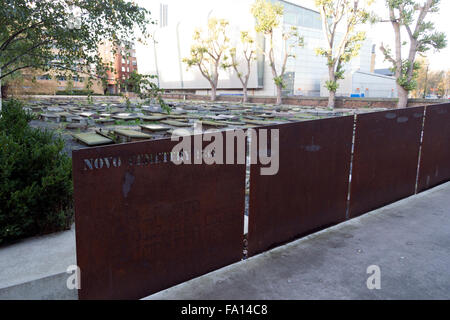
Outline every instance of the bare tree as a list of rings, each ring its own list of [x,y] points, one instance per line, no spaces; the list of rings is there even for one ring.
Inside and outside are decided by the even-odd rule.
[[[392,63],[392,68],[395,73],[399,98],[398,104],[398,108],[403,108],[407,106],[409,92],[415,89],[416,85],[417,72],[420,66],[416,61],[416,57],[417,53],[422,54],[433,48],[438,50],[447,46],[445,33],[436,31],[433,23],[426,20],[427,15],[438,11],[440,0],[426,0],[422,5],[416,0],[385,0],[389,11],[389,21],[393,26],[395,37],[395,53],[392,54],[391,49],[382,43],[380,48],[386,59]],[[408,55],[405,60],[402,55],[402,47],[408,44],[408,42],[402,42],[401,27],[406,29],[409,41],[409,48]]]
[[[279,27],[281,18],[282,18],[284,9],[282,5],[278,3],[273,3],[267,0],[256,0],[251,9],[251,11],[256,20],[255,30],[258,32],[263,33],[269,41],[269,51],[263,53],[267,56],[268,55],[273,77],[277,90],[277,97],[276,104],[282,104],[282,90],[284,86],[284,82],[283,81],[286,70],[287,59],[291,57],[295,58],[294,48],[304,46],[304,38],[300,36],[296,27],[292,27],[282,31],[282,38],[284,45],[284,49],[282,61],[280,70],[276,66],[274,39],[274,33],[276,28]]]
[[[233,67],[242,85],[243,89],[243,101],[245,104],[248,100],[248,89],[247,89],[251,71],[251,62],[256,59],[256,55],[255,42],[251,36],[248,31],[242,31],[240,37],[242,48],[242,55],[245,59],[246,71],[245,75],[239,68],[239,63],[236,52],[238,50],[234,47],[230,49],[231,65],[224,64],[225,68],[229,66]]]
[[[328,107],[334,109],[336,92],[339,86],[338,81],[344,78],[344,64],[349,62],[352,58],[358,55],[362,43],[366,38],[366,33],[362,31],[356,31],[355,29],[358,25],[366,23],[369,19],[370,15],[366,8],[373,1],[347,0],[316,0],[315,2],[320,11],[323,29],[327,44],[326,48],[316,48],[316,54],[323,56],[327,59],[328,72],[329,76],[326,86],[329,92]],[[340,25],[343,25],[344,32],[341,39],[338,42],[338,31]]]
[[[205,34],[199,29],[195,31],[193,39],[194,43],[191,48],[190,57],[184,58],[183,62],[187,64],[189,69],[190,67],[197,66],[201,74],[207,79],[211,86],[211,100],[215,102],[219,75],[219,68],[227,57],[225,53],[228,48],[230,39],[227,36],[227,28],[229,24],[228,20],[222,19],[210,18],[208,22],[208,32]]]

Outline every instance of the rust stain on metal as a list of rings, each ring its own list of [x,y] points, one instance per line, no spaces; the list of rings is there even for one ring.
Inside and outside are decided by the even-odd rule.
[[[372,210],[400,199],[414,194],[415,190],[420,142],[423,120],[424,107],[411,108],[363,114],[357,116],[353,166],[352,175],[349,213],[349,217],[355,217]]]
[[[418,187],[419,192],[450,180],[450,103],[439,105],[427,106],[425,119],[421,158],[419,174]]]
[[[328,226],[336,224],[345,220],[351,153],[353,128],[354,120],[353,116],[343,117],[264,127],[264,129],[279,129],[279,172],[275,175],[260,175],[261,163],[251,165],[250,178],[249,226],[248,242],[249,255],[254,255],[281,244]]]
[[[81,270],[81,288],[79,292],[80,299],[133,299],[140,298],[240,260],[242,256],[243,216],[245,193],[245,164],[227,165],[175,165],[170,161],[171,151],[176,142],[165,139],[78,150],[73,152],[74,197],[75,198],[77,263]]]

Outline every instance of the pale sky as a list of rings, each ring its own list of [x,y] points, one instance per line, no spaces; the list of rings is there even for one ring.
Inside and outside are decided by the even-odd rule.
[[[437,53],[431,50],[427,53],[427,57],[430,62],[430,70],[450,70],[450,0],[441,0],[440,8],[440,12],[428,15],[427,19],[433,21],[438,31],[446,32],[449,45],[444,49]],[[379,23],[372,26],[367,26],[368,36],[376,46],[377,50],[376,68],[382,68],[389,67],[389,63],[384,62],[384,58],[379,48],[382,41],[393,48],[394,35],[391,23]],[[151,10],[153,19],[159,19],[159,3],[169,3],[169,22],[171,19],[171,7],[179,3],[183,8],[183,16],[189,16],[189,10],[195,11],[201,6],[205,5],[205,0],[162,0],[158,1],[150,0],[137,0],[139,4]],[[387,18],[388,12],[385,4],[385,0],[375,0],[372,9],[380,17]],[[288,2],[315,9],[314,0],[292,0]],[[226,2],[231,6],[235,6],[239,11],[239,0],[221,0]],[[407,40],[407,35],[405,34],[403,39]],[[189,1],[189,6],[186,6],[186,1]]]

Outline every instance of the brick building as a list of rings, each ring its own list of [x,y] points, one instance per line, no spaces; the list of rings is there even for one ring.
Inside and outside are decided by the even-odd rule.
[[[107,71],[108,76],[107,87],[106,89],[109,94],[116,94],[122,92],[127,92],[127,88],[124,88],[121,84],[121,82],[129,78],[130,74],[134,71],[138,71],[136,55],[136,51],[133,44],[128,44],[128,49],[125,44],[119,47],[114,50],[113,44],[107,43],[100,46],[99,52],[106,64],[111,63],[114,70],[114,72]]]
[[[59,77],[55,71],[45,72],[40,70],[26,69],[22,71],[22,76],[15,80],[11,80],[2,84],[2,93],[9,95],[45,94],[54,95],[58,92],[63,91],[83,91],[87,90],[88,75],[73,76],[69,75]],[[127,44],[130,49],[127,49],[125,45],[114,50],[112,44],[108,43],[99,46],[99,54],[108,65],[110,62],[115,71],[108,73],[107,88],[103,87],[101,80],[95,81],[90,89],[95,94],[116,94],[128,91],[120,85],[121,81],[126,80],[132,72],[137,70],[136,50],[131,44]]]

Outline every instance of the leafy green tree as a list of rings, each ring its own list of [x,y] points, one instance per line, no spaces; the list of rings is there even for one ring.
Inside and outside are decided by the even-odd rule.
[[[242,31],[240,37],[241,44],[242,48],[241,54],[245,60],[246,72],[244,73],[240,70],[239,65],[240,67],[239,59],[237,56],[237,47],[230,48],[231,64],[229,65],[223,65],[226,67],[231,66],[235,71],[242,85],[243,89],[243,101],[245,104],[248,100],[248,83],[251,71],[251,65],[252,61],[256,59],[256,51],[255,42],[253,38],[248,31]]]
[[[156,100],[159,104],[166,112],[170,113],[170,108],[164,101],[162,97],[164,90],[160,89],[154,81],[158,77],[155,75],[146,75],[140,74],[136,71],[133,71],[130,75],[128,79],[123,80],[121,85],[137,95],[140,99],[147,100]]]
[[[139,39],[137,34],[141,35],[143,39],[148,36],[147,27],[154,22],[150,20],[148,10],[140,7],[133,2],[122,0],[94,1],[89,0],[0,0],[0,81],[24,69],[34,68],[46,71],[52,69],[59,72],[84,73],[93,78],[97,77],[96,67],[99,71],[104,62],[98,52],[98,45],[104,41],[110,41],[115,44],[129,44]]]
[[[229,22],[224,19],[210,18],[208,22],[208,31],[205,33],[200,29],[195,30],[193,38],[194,42],[190,50],[190,56],[182,59],[182,61],[187,64],[188,68],[197,67],[204,78],[206,78],[210,84],[211,88],[211,101],[215,101],[219,75],[219,68],[225,66],[228,58],[225,51],[228,49],[230,40],[227,35]]]
[[[287,29],[282,30],[282,40],[284,44],[284,47],[281,65],[280,69],[277,68],[277,61],[275,57],[275,52],[274,35],[275,31],[280,25],[280,21],[283,16],[284,9],[282,4],[278,3],[273,3],[268,0],[256,0],[251,8],[251,12],[256,21],[255,28],[256,32],[262,33],[268,40],[269,44],[267,52],[263,51],[264,55],[268,57],[273,77],[277,90],[277,97],[276,104],[282,104],[282,90],[284,86],[284,82],[283,81],[286,70],[286,66],[288,58],[295,58],[294,49],[297,47],[304,47],[304,38],[300,36],[296,27],[292,27]]]
[[[315,3],[321,13],[322,27],[326,41],[326,47],[322,48],[316,48],[316,54],[326,58],[328,69],[328,79],[326,83],[326,87],[329,91],[328,108],[334,108],[336,92],[339,86],[338,81],[344,78],[344,65],[359,54],[362,43],[366,38],[366,33],[363,31],[357,31],[356,27],[367,22],[370,18],[370,14],[367,10],[367,5],[369,5],[374,1],[370,0],[363,2],[359,0],[316,0]],[[341,25],[343,32],[339,40],[339,33]]]
[[[420,66],[416,59],[417,54],[423,54],[432,49],[439,50],[445,48],[447,44],[445,33],[436,31],[433,22],[426,20],[428,14],[438,12],[440,0],[427,0],[424,2],[416,0],[385,0],[389,13],[389,21],[393,27],[395,38],[395,49],[393,54],[389,47],[382,44],[380,48],[383,53],[386,60],[392,63],[392,69],[395,74],[399,98],[398,107],[403,108],[407,106],[409,92],[415,89],[417,85],[416,80]],[[409,44],[408,56],[405,59],[402,55],[402,47]],[[406,30],[409,41],[402,41],[402,27]]]

